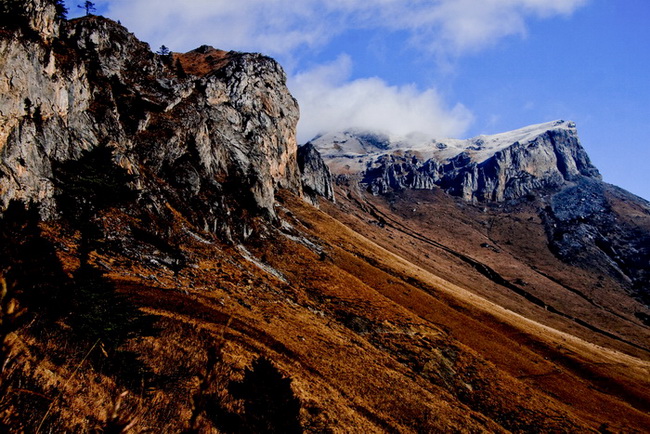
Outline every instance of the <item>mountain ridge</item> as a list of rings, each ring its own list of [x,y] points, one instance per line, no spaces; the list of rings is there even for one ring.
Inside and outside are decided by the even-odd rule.
[[[384,194],[394,189],[401,190],[406,188],[427,189],[437,187],[470,201],[501,201],[523,197],[543,187],[557,187],[580,176],[601,179],[599,172],[591,163],[578,138],[575,123],[568,121],[554,121],[490,136],[481,135],[468,140],[446,139],[431,139],[425,140],[413,138],[391,141],[387,136],[370,133],[336,133],[320,136],[312,142],[323,155],[335,173],[350,175],[359,174],[373,193]]]
[[[536,213],[543,223],[549,248],[561,260],[614,276],[620,288],[648,305],[650,282],[646,271],[650,265],[650,238],[647,233],[647,223],[637,226],[617,213],[618,204],[627,201],[633,202],[641,214],[637,216],[638,221],[645,221],[650,212],[647,201],[606,184],[579,141],[576,124],[570,121],[559,120],[529,126],[512,131],[489,136],[483,135],[466,140],[409,138],[395,140],[384,134],[358,131],[326,134],[316,138],[311,144],[321,151],[324,159],[340,184],[348,186],[357,184],[374,195],[395,197],[409,190],[442,190],[467,202],[486,207],[503,206],[508,210],[520,202],[537,202]]]

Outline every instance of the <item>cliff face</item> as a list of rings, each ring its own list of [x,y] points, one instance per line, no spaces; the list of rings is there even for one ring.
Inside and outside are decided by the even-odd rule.
[[[107,19],[92,16],[59,24],[54,17],[54,8],[38,0],[31,21],[41,37],[26,39],[17,33],[1,36],[0,44],[0,189],[3,209],[13,199],[38,203],[44,216],[53,216],[57,213],[52,168],[53,163],[76,159],[83,151],[106,145],[114,149],[114,161],[135,175],[142,199],[148,199],[160,206],[171,201],[193,221],[211,231],[229,235],[232,230],[245,234],[239,210],[246,208],[248,215],[274,218],[274,195],[279,187],[301,193],[300,177],[296,160],[295,126],[298,119],[298,105],[285,87],[285,74],[274,60],[257,54],[227,53],[209,69],[200,72],[183,70],[184,57],[160,56],[152,53],[148,45],[139,41],[123,27]],[[217,50],[204,47],[189,56],[195,59],[211,60]]]
[[[322,197],[328,200],[335,201],[334,195],[332,175],[328,167],[323,160],[320,154],[312,144],[309,143],[298,148],[298,163],[302,177],[302,183],[306,197],[313,203],[317,203],[318,197]]]
[[[462,164],[462,159],[457,158],[453,163],[458,163],[458,168],[454,168],[446,177],[446,182],[452,192],[455,192],[467,200],[487,200],[500,202],[505,200],[519,198],[533,193],[537,189],[548,187],[558,187],[581,176],[600,179],[597,169],[592,166],[586,153],[580,144],[574,127],[550,129],[527,143],[516,142],[511,146],[497,152],[483,162]]]
[[[534,126],[494,136],[482,136],[468,140],[418,141],[392,140],[378,135],[373,141],[370,134],[347,133],[320,137],[313,142],[324,154],[327,161],[333,166],[335,171],[349,171],[361,174],[363,183],[375,194],[383,194],[394,190],[417,189],[429,190],[438,187],[453,195],[461,197],[468,201],[503,201],[523,197],[545,187],[558,187],[581,176],[600,179],[597,169],[592,166],[587,155],[579,142],[575,126],[572,122],[559,121]]]

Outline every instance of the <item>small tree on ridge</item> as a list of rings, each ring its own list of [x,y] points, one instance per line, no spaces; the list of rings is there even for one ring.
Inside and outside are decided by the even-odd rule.
[[[171,53],[170,49],[164,45],[161,45],[161,46],[157,52],[158,55],[165,56],[169,56]]]
[[[83,5],[78,5],[78,8],[85,9],[86,15],[91,15],[91,13],[96,11],[95,3],[92,2],[88,0],[86,1],[85,1]]]

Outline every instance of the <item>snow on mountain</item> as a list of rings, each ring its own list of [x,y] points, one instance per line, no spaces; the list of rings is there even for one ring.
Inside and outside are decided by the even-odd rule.
[[[472,162],[479,163],[483,162],[499,152],[517,143],[523,146],[549,131],[566,130],[577,135],[575,122],[560,120],[528,126],[508,132],[492,135],[481,135],[468,139],[455,139],[451,138],[435,139],[417,133],[406,136],[391,136],[387,134],[357,130],[352,130],[323,134],[310,141],[319,151],[335,173],[357,173],[365,170],[368,164],[383,155],[410,152],[423,161],[432,159],[437,162],[447,161],[465,152]]]
[[[339,175],[359,175],[362,184],[375,194],[380,194],[407,189],[426,189],[441,188],[450,194],[461,197],[469,201],[501,201],[523,197],[545,188],[556,188],[582,177],[600,179],[599,173],[580,144],[574,122],[560,120],[531,126],[500,134],[478,136],[467,140],[426,138],[420,135],[397,137],[361,131],[350,131],[328,134],[316,138],[312,143],[321,153],[333,173]]]

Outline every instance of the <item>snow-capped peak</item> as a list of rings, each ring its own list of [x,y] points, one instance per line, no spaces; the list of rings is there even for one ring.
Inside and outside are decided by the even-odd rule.
[[[319,151],[323,157],[336,167],[345,166],[345,171],[356,172],[364,169],[368,160],[386,154],[390,154],[401,151],[414,153],[422,160],[433,159],[439,161],[448,160],[464,152],[473,161],[479,163],[489,158],[497,152],[511,146],[516,143],[525,144],[530,142],[549,131],[556,130],[569,130],[575,133],[575,123],[570,121],[559,120],[529,126],[508,132],[491,135],[481,135],[468,139],[456,139],[446,138],[440,139],[427,137],[421,134],[413,134],[406,136],[391,136],[385,133],[379,133],[360,130],[352,130],[323,134],[310,141]]]

